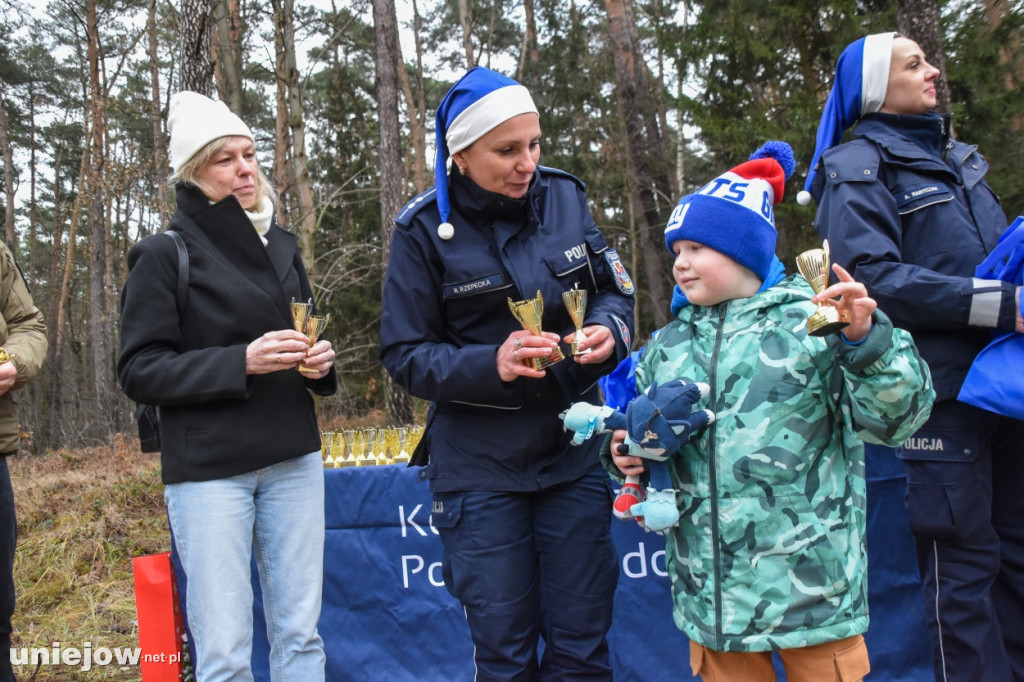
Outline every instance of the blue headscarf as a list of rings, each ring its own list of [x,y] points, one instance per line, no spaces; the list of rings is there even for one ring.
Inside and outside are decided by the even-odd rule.
[[[436,156],[434,170],[437,203],[442,221],[440,232],[443,238],[450,238],[452,229],[448,221],[451,206],[448,191],[447,164],[449,156],[466,148],[489,131],[510,118],[525,113],[539,113],[527,89],[516,81],[504,75],[483,67],[475,67],[469,71],[449,89],[436,110]],[[445,228],[449,231],[449,237],[444,237]]]
[[[802,205],[809,205],[811,198],[810,192],[820,157],[828,149],[841,141],[843,133],[863,115],[876,112],[880,109],[885,99],[892,53],[892,44],[896,33],[891,32],[870,35],[857,40],[845,48],[838,59],[832,88],[826,101],[817,132],[815,149],[803,190],[797,194],[797,202]]]

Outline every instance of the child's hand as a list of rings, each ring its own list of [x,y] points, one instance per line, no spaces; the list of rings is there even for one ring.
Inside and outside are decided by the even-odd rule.
[[[850,274],[838,264],[833,264],[832,268],[840,281],[836,284],[832,285],[812,297],[814,303],[834,306],[839,313],[839,319],[850,323],[841,331],[847,340],[855,343],[864,339],[868,334],[872,326],[871,316],[877,307],[877,303],[869,297],[865,285],[854,280]]]
[[[643,474],[644,470],[644,464],[642,458],[630,455],[619,454],[619,450],[620,446],[628,451],[628,446],[625,445],[625,439],[627,435],[627,431],[623,429],[613,431],[611,442],[611,451],[613,462],[624,476],[639,476]]]

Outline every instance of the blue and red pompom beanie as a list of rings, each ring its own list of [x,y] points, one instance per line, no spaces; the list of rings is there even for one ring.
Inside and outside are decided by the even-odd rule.
[[[719,176],[694,193],[683,197],[673,211],[665,230],[665,242],[670,252],[677,240],[689,240],[715,249],[751,270],[763,281],[767,279],[774,261],[777,238],[773,207],[782,200],[786,181],[794,171],[796,163],[790,145],[780,141],[769,141],[751,155],[750,160]]]

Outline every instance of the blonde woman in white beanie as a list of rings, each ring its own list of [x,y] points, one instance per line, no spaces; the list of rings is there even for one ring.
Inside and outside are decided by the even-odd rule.
[[[172,533],[187,579],[187,616],[193,640],[197,678],[200,682],[251,680],[252,601],[250,558],[255,551],[266,615],[272,680],[302,682],[324,680],[325,657],[317,626],[321,604],[324,526],[323,485],[319,433],[312,394],[331,395],[337,388],[333,345],[322,339],[310,346],[308,337],[292,329],[290,302],[313,298],[294,235],[275,224],[271,186],[257,165],[253,135],[248,126],[222,103],[193,92],[179,92],[170,101],[168,124],[177,209],[167,229],[183,237],[189,263],[187,296],[181,310],[176,296],[179,262],[175,242],[162,233],[142,239],[129,253],[129,274],[122,293],[119,382],[131,400],[159,406],[162,476]]]

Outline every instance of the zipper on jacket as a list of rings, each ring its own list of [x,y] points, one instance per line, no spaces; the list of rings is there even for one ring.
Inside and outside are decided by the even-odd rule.
[[[967,211],[979,242],[987,249],[995,248],[987,245],[984,235],[974,211],[972,201],[972,192],[966,186],[963,176],[965,164],[977,151],[978,145],[970,145],[963,157],[958,162],[951,158],[951,154],[955,146],[953,140],[950,138],[944,158],[947,166],[953,170],[957,185],[962,193]],[[954,167],[951,162],[955,163]]]
[[[715,584],[714,595],[716,650],[724,651],[724,633],[722,625],[723,612],[722,597],[722,564],[719,546],[721,540],[719,526],[719,497],[717,487],[716,442],[717,420],[710,424],[708,453],[709,463],[709,492],[710,496],[713,563],[713,572]],[[718,413],[718,388],[717,375],[718,361],[723,338],[723,331],[728,303],[720,306],[714,347],[709,375],[709,382],[712,391],[711,410]]]

